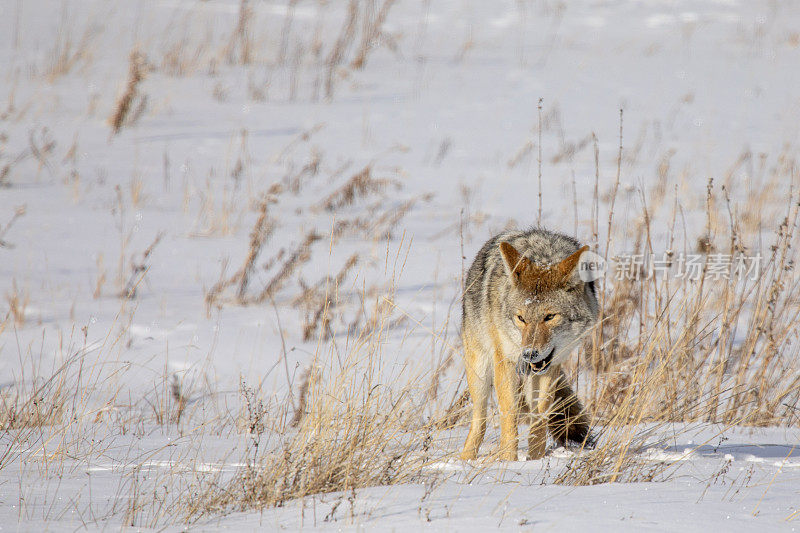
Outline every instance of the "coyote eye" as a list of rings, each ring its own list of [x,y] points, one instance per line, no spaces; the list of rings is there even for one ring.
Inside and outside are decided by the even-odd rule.
[[[551,314],[546,314],[543,320],[545,322],[552,320],[556,315],[551,313]]]
[[[516,317],[518,321],[524,324],[526,323],[525,319],[520,315],[517,315]]]

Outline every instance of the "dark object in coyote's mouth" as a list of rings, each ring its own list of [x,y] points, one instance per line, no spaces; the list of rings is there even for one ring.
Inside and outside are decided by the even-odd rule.
[[[533,373],[538,375],[544,373],[548,368],[553,359],[555,348],[555,346],[546,357],[536,362],[532,362],[521,357],[517,365],[517,370],[518,374],[527,376]]]

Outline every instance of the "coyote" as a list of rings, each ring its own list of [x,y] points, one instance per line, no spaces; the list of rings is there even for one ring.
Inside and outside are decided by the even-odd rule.
[[[468,272],[462,304],[462,335],[469,392],[473,406],[471,426],[461,457],[465,459],[475,459],[486,429],[487,401],[493,385],[497,392],[501,424],[500,459],[517,460],[518,435],[517,430],[519,415],[527,411],[530,415],[528,460],[544,456],[548,429],[556,442],[564,446],[569,441],[589,445],[593,444],[587,416],[560,367],[577,343],[596,321],[598,306],[594,283],[581,281],[578,267],[581,254],[588,249],[570,237],[543,229],[534,229],[527,231],[511,231],[499,234],[487,241],[478,253]],[[533,414],[535,401],[539,415]]]

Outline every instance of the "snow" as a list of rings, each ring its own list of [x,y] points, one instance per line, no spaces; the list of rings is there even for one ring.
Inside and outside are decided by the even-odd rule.
[[[564,158],[566,146],[597,135],[603,191],[614,182],[620,107],[624,108],[625,148],[642,139],[640,158],[623,166],[617,211],[623,221],[633,217],[640,190],[657,186],[659,162],[669,153],[673,175],[684,175],[679,197],[689,228],[702,228],[706,178],[721,179],[746,148],[775,162],[785,147],[796,152],[800,123],[798,9],[794,2],[744,1],[559,2],[397,1],[383,28],[394,44],[380,43],[361,70],[337,77],[330,100],[320,95],[325,70],[306,57],[295,70],[288,64],[272,67],[287,14],[293,14],[288,55],[299,54],[294,42],[308,41],[323,9],[322,40],[333,43],[345,16],[347,2],[252,2],[257,60],[249,66],[202,60],[180,75],[161,65],[171,46],[185,37],[184,49],[221,49],[236,23],[240,4],[234,0],[87,2],[28,0],[0,4],[0,171],[9,163],[8,187],[0,188],[0,233],[19,205],[26,211],[0,238],[14,247],[0,247],[0,294],[26,298],[23,323],[0,327],[0,386],[32,382],[81,350],[102,386],[140,406],[175,375],[195,400],[211,393],[224,405],[236,405],[241,378],[271,398],[284,395],[316,353],[316,338],[303,342],[303,313],[290,302],[299,292],[298,276],[309,284],[336,273],[354,252],[360,263],[340,289],[347,313],[333,326],[341,343],[358,309],[359,289],[395,287],[392,302],[406,325],[390,332],[382,351],[388,376],[435,368],[441,349],[459,333],[458,297],[463,265],[490,235],[511,223],[532,225],[538,216],[536,151],[512,163],[529,142],[537,143],[537,103],[543,99],[543,223],[589,241],[594,159],[591,141]],[[473,467],[451,459],[430,466],[438,475],[435,487],[408,485],[360,489],[351,507],[346,494],[329,494],[275,509],[205,519],[198,529],[317,528],[553,529],[566,527],[623,530],[787,529],[799,527],[798,429],[732,429],[706,443],[716,429],[703,427],[641,452],[648,460],[680,463],[674,477],[662,482],[567,487],[552,484],[546,474],[568,461],[571,452],[555,450],[543,460],[492,466],[471,482]],[[36,446],[0,469],[0,526],[21,530],[101,528],[115,501],[126,499],[129,468],[231,473],[240,465],[238,437],[205,436],[200,460],[196,444],[158,428],[127,436],[93,429],[92,435],[114,444],[104,458],[64,459],[59,476],[43,471]],[[284,247],[289,254],[312,229],[321,235],[309,261],[271,303],[207,309],[203,299],[225,268],[230,277],[244,262],[260,196],[275,182],[298,175],[317,156],[321,170],[268,208],[279,224],[258,265]],[[154,65],[140,88],[148,107],[138,122],[112,137],[107,121],[127,78],[129,54],[136,45]],[[339,219],[381,216],[368,210],[372,200],[392,209],[418,199],[390,237],[349,233],[331,247],[330,231]],[[373,197],[333,212],[311,208],[368,164],[376,177],[397,181]],[[64,75],[48,73],[59,45],[77,47],[82,35],[90,35],[86,53]],[[142,254],[160,233],[133,301],[117,297]],[[733,197],[746,198],[759,186],[749,171],[734,181]],[[274,273],[257,270],[249,287],[258,293]],[[192,459],[152,458],[149,451],[167,449]],[[766,227],[776,224],[783,205],[764,213]],[[52,142],[55,148],[39,161],[31,150]],[[446,445],[454,452],[464,437],[454,433]],[[265,98],[253,98],[250,83],[265,89]],[[455,388],[457,377],[447,376],[445,393]],[[328,522],[324,520],[338,500],[344,500]]]
[[[559,468],[578,452],[557,448],[542,460],[478,465],[448,458],[431,463],[429,482],[369,488],[352,492],[317,495],[276,508],[201,519],[193,527],[204,531],[305,528],[402,530],[415,527],[478,530],[495,527],[507,530],[573,528],[639,531],[643,529],[700,531],[714,526],[733,531],[768,530],[795,530],[800,462],[793,458],[799,449],[800,433],[797,429],[728,429],[705,425],[673,425],[652,438],[669,444],[654,444],[643,453],[649,461],[677,463],[669,479],[646,483],[609,483],[587,486],[566,486],[551,483]],[[200,454],[188,439],[153,436],[118,444],[97,464],[66,460],[59,478],[62,494],[92,498],[92,512],[99,515],[119,501],[127,500],[127,486],[119,484],[122,474],[137,470],[143,479],[185,473],[231,473],[244,464],[225,458],[237,439],[205,438]],[[7,494],[22,484],[25,520],[18,525],[31,531],[41,527],[71,529],[82,526],[78,514],[90,512],[80,507],[47,500],[53,485],[33,482],[47,477],[33,467],[20,465],[20,469],[3,469],[0,478]],[[19,501],[6,496],[1,517],[4,524],[16,523]],[[463,434],[447,442],[457,447]]]

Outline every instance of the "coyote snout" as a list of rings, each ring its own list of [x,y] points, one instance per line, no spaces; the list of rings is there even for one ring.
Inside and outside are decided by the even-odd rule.
[[[519,375],[526,376],[532,373],[539,375],[545,373],[553,359],[555,348],[552,348],[547,352],[543,354],[536,350],[529,348],[524,350],[517,366],[517,372]]]
[[[472,423],[462,455],[466,460],[475,458],[484,436],[487,418],[487,401],[493,386],[497,393],[500,411],[501,441],[500,458],[516,461],[518,444],[517,426],[522,414],[530,414],[528,458],[538,458],[545,454],[547,429],[560,445],[570,441],[590,445],[588,417],[559,367],[594,323],[598,311],[593,279],[584,280],[580,275],[580,257],[587,249],[570,237],[540,229],[525,232],[514,231],[501,234],[488,241],[478,253],[468,273],[463,300],[463,340],[468,386],[473,405]]]

